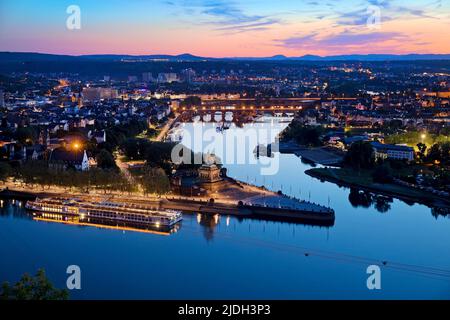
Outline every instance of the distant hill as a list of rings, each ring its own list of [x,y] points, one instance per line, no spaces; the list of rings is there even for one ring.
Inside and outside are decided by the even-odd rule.
[[[77,56],[77,58],[84,59],[111,60],[109,61],[126,60],[157,60],[180,61],[197,61],[208,60],[209,58],[198,57],[190,54],[186,54],[176,55],[87,55]]]
[[[450,54],[407,54],[403,55],[385,54],[370,54],[364,55],[360,54],[348,55],[319,56],[315,55],[305,55],[297,57],[287,57],[283,55],[277,55],[269,57],[249,57],[211,58],[195,56],[187,53],[179,55],[117,55],[113,54],[81,55],[77,56],[69,55],[61,55],[40,53],[20,52],[0,52],[0,62],[36,62],[59,61],[144,61],[156,60],[179,61],[218,61],[222,60],[251,61],[406,61],[429,60],[450,60]]]
[[[300,57],[291,59],[305,60],[326,61],[404,61],[427,60],[450,60],[450,54],[407,54],[403,55],[385,54],[368,54],[366,55],[356,54],[353,55],[345,55],[323,56],[325,57],[311,55],[307,55]]]
[[[337,55],[329,56],[307,55],[296,57],[287,57],[283,55],[277,55],[270,57],[243,57],[225,58],[223,59],[244,60],[259,60],[282,61],[405,61],[428,60],[450,60],[450,54],[407,54],[403,55],[385,54],[369,54],[365,55],[359,54],[355,54],[353,55]]]
[[[34,62],[57,61],[67,61],[76,59],[76,57],[67,55],[44,54],[40,53],[15,52],[14,52],[0,52],[0,62]]]
[[[88,61],[92,60],[109,61],[136,60],[157,60],[180,61],[197,61],[208,60],[209,58],[198,57],[190,54],[172,55],[121,55],[109,54],[87,55],[81,55],[77,56],[69,55],[62,55],[39,53],[15,52],[0,52],[0,62],[35,62],[58,61],[81,61],[83,60]]]

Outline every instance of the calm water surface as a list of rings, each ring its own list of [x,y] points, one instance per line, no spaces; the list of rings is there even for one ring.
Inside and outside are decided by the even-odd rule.
[[[351,298],[374,299],[450,299],[450,278],[439,276],[442,270],[450,270],[450,218],[433,215],[431,209],[425,206],[378,198],[369,199],[327,182],[323,183],[304,174],[310,166],[294,155],[282,155],[271,160],[280,162],[277,175],[261,176],[261,164],[226,164],[229,176],[277,191],[282,189],[284,193],[326,205],[329,200],[336,213],[335,225],[328,228],[298,224],[240,219],[225,216],[215,217],[186,214],[178,232],[167,236],[135,232],[66,225],[32,220],[17,203],[4,202],[0,211],[0,280],[16,281],[24,272],[33,272],[42,267],[57,286],[65,287],[67,265],[78,264],[82,271],[82,290],[71,292],[71,298],[90,299],[120,298],[157,299],[235,298],[250,299],[292,299],[307,298],[332,299]],[[366,267],[371,264],[380,264],[382,272],[381,280],[382,290],[371,291],[366,288]],[[243,132],[251,126],[232,128],[222,134],[225,138],[236,130]],[[272,127],[280,131],[285,125],[274,121]],[[193,133],[194,124],[188,124],[182,130]],[[222,156],[219,146],[213,144],[212,151]],[[271,138],[261,138],[259,142],[264,143]]]

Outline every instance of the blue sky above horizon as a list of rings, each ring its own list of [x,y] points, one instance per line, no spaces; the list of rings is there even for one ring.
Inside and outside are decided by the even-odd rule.
[[[19,51],[67,54],[173,54],[190,53],[203,56],[217,57],[244,56],[269,56],[279,54],[294,56],[309,54],[325,55],[366,53],[450,53],[450,0],[351,0],[347,1],[329,0],[280,0],[276,1],[254,0],[239,1],[235,0],[100,0],[96,1],[80,0],[43,0],[39,1],[13,0],[0,0],[0,51]],[[66,8],[70,5],[78,5],[81,10],[81,30],[68,30],[66,26]],[[374,15],[379,11],[380,23],[374,25]]]

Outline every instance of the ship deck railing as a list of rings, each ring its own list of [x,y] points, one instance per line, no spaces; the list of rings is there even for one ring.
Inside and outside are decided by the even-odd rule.
[[[139,205],[114,203],[110,202],[106,203],[99,203],[99,204],[87,202],[83,202],[82,200],[69,199],[60,199],[56,198],[54,199],[49,199],[34,201],[30,202],[36,205],[47,206],[58,206],[77,205],[81,208],[86,209],[115,211],[116,213],[131,214],[142,214],[152,216],[160,216],[166,218],[176,218],[181,214],[177,211],[158,211],[156,208],[143,206]]]

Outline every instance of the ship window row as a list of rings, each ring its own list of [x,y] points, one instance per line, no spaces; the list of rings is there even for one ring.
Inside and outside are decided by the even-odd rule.
[[[62,209],[61,208],[49,207],[42,207],[42,210],[45,211],[58,212],[62,212]]]
[[[151,221],[155,218],[154,217],[148,216],[131,214],[111,213],[96,210],[92,210],[88,213],[90,213],[90,215],[94,215],[107,218],[119,218],[138,221]],[[166,218],[160,218],[160,220],[164,221],[168,221],[170,219]]]

